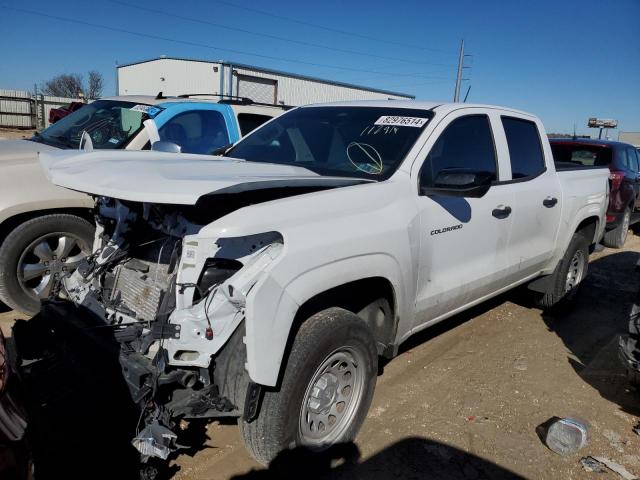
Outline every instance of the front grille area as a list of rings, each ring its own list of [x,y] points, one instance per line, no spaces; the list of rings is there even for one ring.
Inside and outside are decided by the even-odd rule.
[[[171,276],[170,267],[172,258],[179,254],[180,240],[174,237],[166,237],[132,248],[129,252],[131,257],[117,266],[113,271],[113,285],[110,297],[110,305],[117,311],[134,317],[139,321],[152,321],[156,319],[163,294],[168,290]]]
[[[131,314],[141,321],[150,321],[155,320],[162,297],[162,293],[167,290],[169,281],[168,265],[155,263],[137,259],[133,259],[116,267],[114,287],[112,293],[111,304],[124,313]]]

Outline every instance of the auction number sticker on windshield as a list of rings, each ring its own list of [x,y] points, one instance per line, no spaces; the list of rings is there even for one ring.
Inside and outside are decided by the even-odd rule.
[[[373,124],[377,125],[394,126],[404,126],[420,128],[426,124],[430,120],[427,118],[414,117],[398,116],[382,116]]]
[[[145,113],[151,118],[155,117],[157,114],[163,110],[162,108],[154,106],[138,104],[131,108],[129,109],[132,111],[136,111],[140,112]]]
[[[129,110],[133,111],[137,111],[145,113],[147,113],[151,106],[147,105],[142,105],[138,104],[136,105]]]

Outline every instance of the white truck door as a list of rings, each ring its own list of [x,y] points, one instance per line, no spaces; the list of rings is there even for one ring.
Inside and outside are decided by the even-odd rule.
[[[500,115],[500,124],[496,131],[504,134],[508,148],[511,180],[507,182],[508,188],[513,190],[514,197],[512,227],[508,248],[512,270],[509,280],[516,282],[540,272],[548,263],[555,251],[556,237],[560,222],[562,207],[561,203],[562,197],[560,182],[554,166],[552,155],[547,141],[543,139],[544,130],[533,118],[505,112]]]
[[[416,304],[416,329],[437,321],[474,302],[495,292],[504,286],[508,268],[507,249],[512,219],[511,213],[513,198],[512,191],[506,186],[498,184],[503,166],[499,159],[504,156],[505,145],[495,143],[487,110],[466,108],[451,113],[438,125],[423,148],[424,162],[414,168],[418,178],[418,206],[420,221],[419,267]],[[481,198],[428,194],[430,186],[442,185],[441,175],[456,171],[461,172],[480,172],[489,176],[489,189]]]

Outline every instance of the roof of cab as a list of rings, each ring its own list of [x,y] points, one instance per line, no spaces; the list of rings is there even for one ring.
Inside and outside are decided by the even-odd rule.
[[[413,109],[432,110],[441,113],[445,113],[464,108],[474,108],[497,109],[529,116],[535,116],[533,114],[507,107],[493,105],[449,102],[435,102],[408,100],[365,100],[361,101],[347,101],[305,105],[305,107],[313,107],[338,106],[347,107],[351,106],[358,107],[402,108]]]
[[[177,97],[171,96],[159,98],[149,95],[125,95],[108,97],[104,97],[99,100],[124,101],[138,104],[153,105],[157,105],[162,104],[166,106],[167,103],[178,103],[183,104],[188,102],[199,103],[220,103],[219,96],[213,95],[199,95],[191,97]],[[243,104],[235,103],[224,103],[229,105],[233,108],[238,108],[243,109],[251,107],[258,107],[261,109],[273,109],[282,112],[284,107],[280,105],[269,105],[250,103]]]
[[[568,137],[566,138],[553,138],[549,139],[551,143],[565,144],[570,145],[588,145],[604,147],[620,148],[624,148],[628,147],[633,148],[637,148],[632,145],[624,142],[602,139],[581,138],[577,137],[577,138]]]

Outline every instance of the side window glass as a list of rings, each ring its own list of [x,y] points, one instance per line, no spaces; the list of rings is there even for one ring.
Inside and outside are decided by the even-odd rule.
[[[516,118],[502,116],[502,122],[506,136],[509,151],[513,180],[518,179],[537,176],[545,171],[545,163],[539,133],[536,124],[533,122]]]
[[[221,113],[213,110],[198,110],[181,113],[172,118],[159,129],[160,140],[174,143],[180,146],[183,153],[208,154],[217,148],[221,147],[230,143],[225,121]]]
[[[487,182],[497,180],[497,161],[492,133],[488,117],[484,115],[469,115],[471,116],[460,117],[447,126],[431,149],[424,163],[420,173],[420,185],[426,187],[433,187],[439,184],[438,179],[451,173],[468,171],[478,173],[477,178],[481,177]]]
[[[265,115],[244,113],[240,113],[238,116],[238,121],[240,129],[241,135],[244,136],[272,118],[271,116]]]
[[[627,153],[627,157],[628,165],[627,165],[629,169],[637,173],[640,169],[639,167],[638,160],[636,152],[634,148],[628,148],[626,149]]]

